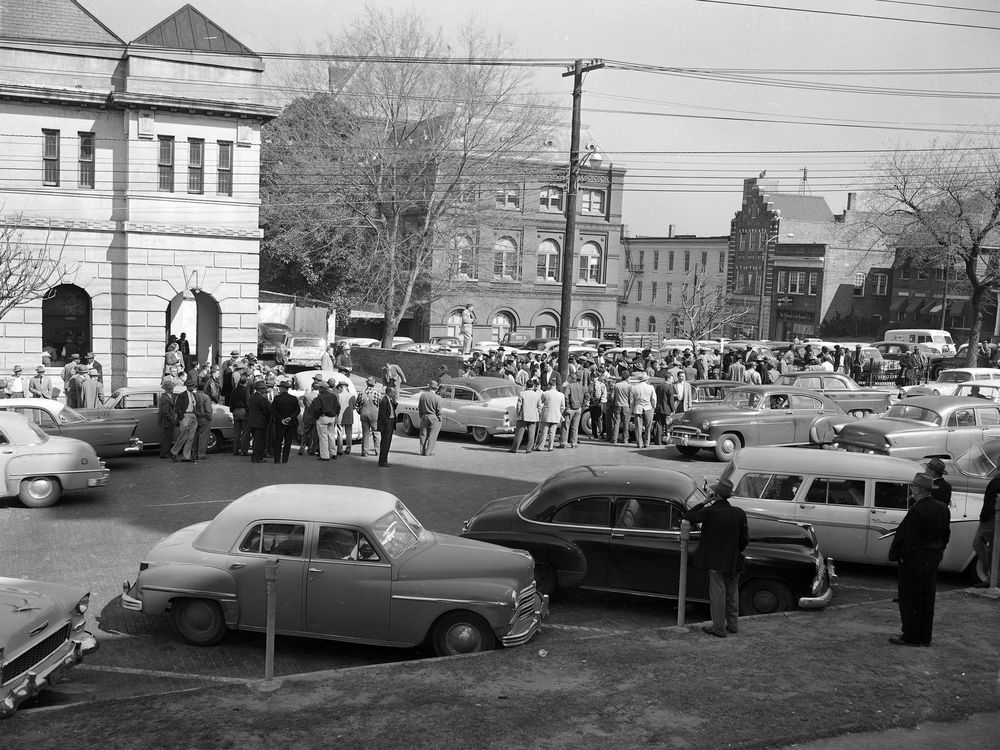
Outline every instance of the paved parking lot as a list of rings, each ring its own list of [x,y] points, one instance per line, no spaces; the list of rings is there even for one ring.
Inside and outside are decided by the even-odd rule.
[[[723,466],[707,457],[681,458],[670,448],[643,449],[586,442],[572,450],[510,455],[503,440],[483,447],[461,437],[444,437],[434,457],[420,457],[416,439],[397,435],[389,469],[377,469],[374,459],[353,454],[329,463],[294,455],[288,464],[251,464],[249,460],[219,453],[198,464],[177,464],[149,455],[111,462],[112,478],[107,488],[64,497],[54,508],[29,510],[11,500],[0,503],[0,568],[5,575],[71,583],[89,587],[101,650],[71,674],[71,679],[44,696],[42,706],[106,695],[134,695],[190,688],[221,681],[245,681],[263,677],[263,635],[231,632],[219,647],[197,648],[182,642],[166,616],[138,615],[121,609],[121,581],[134,579],[139,561],[155,542],[178,528],[213,517],[225,503],[258,486],[284,482],[329,483],[380,488],[400,496],[428,529],[457,534],[463,521],[489,499],[524,493],[553,471],[579,464],[657,465],[684,471],[699,481],[716,479]],[[590,592],[560,592],[554,600],[547,628],[532,647],[542,648],[561,639],[632,631],[676,624],[677,611],[675,602]],[[424,657],[417,651],[357,646],[309,639],[278,637],[275,670],[280,675]],[[894,590],[894,570],[843,566],[836,605],[890,598]],[[707,618],[707,608],[694,604],[685,615],[689,622]],[[956,587],[963,582],[958,578],[943,580],[943,587]]]

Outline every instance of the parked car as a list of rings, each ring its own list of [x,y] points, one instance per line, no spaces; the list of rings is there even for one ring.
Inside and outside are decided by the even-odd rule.
[[[972,368],[946,369],[939,371],[935,380],[922,385],[907,386],[900,388],[899,399],[923,395],[954,395],[959,384],[968,381],[994,381],[1000,384],[1000,369],[976,367]]]
[[[142,453],[144,443],[136,434],[138,421],[131,419],[112,420],[101,416],[88,414],[88,410],[78,411],[56,400],[35,398],[0,399],[0,411],[18,413],[28,418],[49,435],[75,438],[91,445],[98,454],[105,459]]]
[[[893,405],[880,417],[846,422],[839,426],[831,425],[834,435],[831,441],[834,447],[854,452],[873,453],[915,459],[958,456],[988,437],[1000,436],[1000,405],[984,399],[949,396],[917,396]]]
[[[348,395],[357,398],[358,392],[350,377],[338,371],[305,370],[290,375],[291,383],[290,394],[300,399],[305,392],[312,387],[314,375],[322,375],[325,381],[333,380],[337,383],[346,382]],[[352,440],[360,440],[362,436],[362,430],[360,420],[356,415],[352,423]]]
[[[277,347],[275,353],[275,361],[284,366],[295,366],[320,367],[321,359],[327,347],[326,337],[311,333],[290,331],[285,333],[281,343]]]
[[[706,498],[691,478],[680,472],[660,468],[628,466],[580,466],[558,472],[541,482],[528,495],[502,498],[488,503],[463,525],[462,537],[527,550],[535,559],[536,586],[543,592],[575,587],[675,598],[679,590],[681,523],[688,509]],[[806,526],[756,517],[749,519],[750,542],[745,551],[746,567],[740,580],[740,611],[744,615],[823,607],[831,601],[833,571],[821,553],[811,530]],[[708,601],[708,571],[694,567],[689,560],[686,598],[695,601]],[[691,533],[691,550],[696,546],[701,533],[694,523]]]
[[[516,347],[522,351],[547,351],[550,345],[558,346],[559,341],[558,337],[541,337],[530,339],[521,346]]]
[[[993,380],[987,381],[973,380],[958,384],[953,395],[961,397],[974,397],[986,399],[1000,403],[1000,381]]]
[[[516,403],[521,388],[507,379],[487,377],[473,377],[443,380],[437,393],[442,400],[442,431],[470,434],[477,443],[489,443],[495,435],[512,435],[516,424]],[[419,429],[418,401],[420,390],[407,388],[399,397],[397,407],[397,419],[406,434],[415,435]]]
[[[358,337],[338,337],[335,343],[342,344],[348,344],[353,348],[377,348],[381,347],[381,340],[372,338]]]
[[[455,351],[449,346],[427,342],[410,342],[394,345],[392,350],[441,354],[451,354]]]
[[[912,460],[878,455],[768,447],[745,449],[737,455],[723,473],[736,487],[730,502],[751,513],[798,521],[812,526],[824,553],[839,561],[885,565],[896,564],[888,559],[891,538],[911,503],[908,484],[924,467]],[[941,570],[976,574],[976,561],[972,546],[982,502],[981,493],[978,500],[953,496],[951,507],[951,538],[940,566]]]
[[[124,583],[123,608],[150,615],[169,611],[182,638],[196,645],[214,645],[231,629],[263,631],[266,623],[265,564],[278,559],[277,633],[397,647],[414,647],[428,641],[440,656],[525,644],[540,629],[548,602],[536,593],[531,557],[525,553],[427,531],[396,496],[379,490],[345,486],[295,484],[262,487],[231,502],[212,520],[181,529],[157,544],[141,563],[135,583]]]
[[[0,416],[0,474],[3,480],[0,496],[9,497],[17,496],[25,506],[34,508],[47,507],[56,504],[64,490],[75,490],[105,486],[110,473],[91,445],[73,438],[48,435],[32,421],[22,415],[4,411]]]
[[[7,718],[15,712],[21,703],[63,678],[68,670],[99,649],[99,642],[86,628],[86,613],[89,606],[90,592],[77,587],[31,580],[0,578],[0,719]]]
[[[928,373],[930,377],[936,378],[938,373],[943,367],[944,359],[940,353],[924,344],[894,341],[873,342],[872,347],[878,350],[884,360],[897,362],[897,370],[902,369],[899,364],[906,353],[916,349],[926,356],[929,362],[929,368]]]
[[[890,402],[890,393],[885,390],[862,388],[850,377],[841,373],[818,371],[802,371],[782,375],[775,384],[805,388],[824,395],[837,404],[846,412],[859,416],[886,411]]]
[[[834,415],[846,415],[838,405],[825,396],[806,389],[780,385],[742,386],[731,389],[719,403],[694,406],[672,422],[669,429],[668,444],[673,445],[684,455],[693,455],[703,448],[712,450],[717,460],[729,461],[741,447],[756,445],[808,444],[810,436],[809,428],[818,417]]]
[[[291,329],[286,324],[273,322],[258,323],[258,338],[257,353],[258,357],[273,357],[284,336]]]
[[[460,339],[454,336],[435,336],[429,338],[429,343],[444,347],[455,353],[461,353],[462,347],[462,343]]]
[[[516,331],[507,331],[499,340],[498,345],[502,345],[507,349],[522,349],[526,343],[535,338],[534,333],[525,331],[520,332]]]
[[[141,442],[143,448],[159,447],[161,432],[158,421],[158,405],[163,391],[154,387],[126,387],[115,390],[102,406],[96,409],[78,409],[78,413],[85,417],[106,420],[114,422],[131,422],[137,420],[135,435]],[[213,403],[213,416],[208,441],[208,452],[216,452],[233,440],[234,433],[234,422],[230,409],[226,406]],[[175,389],[175,394],[185,390],[183,386],[179,385]]]
[[[601,354],[608,350],[617,346],[616,342],[607,339],[591,338],[589,339],[583,339],[581,345],[595,348]]]

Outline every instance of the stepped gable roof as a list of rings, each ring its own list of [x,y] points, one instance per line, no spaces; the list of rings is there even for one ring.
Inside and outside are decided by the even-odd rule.
[[[0,0],[0,38],[24,40],[54,41],[76,43],[120,46],[126,43],[75,0]]]
[[[775,209],[780,211],[781,220],[786,220],[815,222],[834,222],[834,215],[823,197],[817,196],[790,194],[769,194],[764,198]]]
[[[201,13],[190,4],[186,4],[173,14],[132,41],[131,44],[191,51],[225,53],[256,56],[255,53]]]

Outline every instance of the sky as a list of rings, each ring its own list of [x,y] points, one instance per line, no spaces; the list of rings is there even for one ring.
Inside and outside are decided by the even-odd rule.
[[[370,4],[399,11],[414,8],[449,35],[470,19],[508,39],[512,56],[560,60],[603,59],[607,66],[586,75],[582,119],[594,134],[605,162],[628,169],[622,219],[633,236],[663,236],[673,224],[675,233],[703,236],[729,235],[729,222],[740,207],[743,179],[764,172],[773,192],[821,194],[835,213],[845,209],[848,192],[861,192],[880,149],[923,148],[1000,124],[1000,5],[993,0],[506,0],[502,4],[478,0],[381,1]],[[361,13],[367,3],[354,0],[192,0],[191,4],[255,52],[313,53],[330,36],[336,37]],[[126,42],[133,39],[186,4],[182,0],[78,0]],[[535,87],[564,108],[568,132],[572,85],[559,68],[543,67],[534,74]],[[669,69],[670,74],[646,72],[649,67]]]

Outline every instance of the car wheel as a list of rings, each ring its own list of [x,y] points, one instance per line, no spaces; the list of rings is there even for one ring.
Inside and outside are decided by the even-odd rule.
[[[683,445],[676,445],[677,450],[684,456],[693,456],[697,454],[700,450],[697,446]]]
[[[768,579],[751,579],[740,589],[740,613],[744,615],[768,614],[793,610],[795,603],[795,598],[787,585],[779,581]]]
[[[36,508],[49,507],[55,504],[59,499],[62,491],[60,482],[55,477],[33,477],[22,480],[19,487],[19,499],[27,507]]]
[[[174,623],[183,639],[190,644],[201,646],[209,646],[217,644],[222,639],[226,632],[226,627],[221,607],[217,602],[211,600],[198,598],[194,599],[182,599],[173,601],[171,606]]]
[[[475,443],[484,444],[490,443],[493,437],[485,427],[471,427],[471,433]]]
[[[479,615],[469,612],[453,612],[441,617],[432,629],[432,642],[435,653],[439,656],[447,656],[480,652],[494,649],[496,645],[495,635]]]
[[[862,409],[851,410],[851,415],[857,418],[863,418],[865,417],[870,413],[866,410]]]
[[[716,458],[720,461],[730,461],[742,446],[740,439],[736,434],[730,433],[724,433],[718,440],[714,450]]]
[[[969,566],[969,572],[974,583],[989,583],[989,567],[986,560],[985,561],[977,555],[975,560],[972,565]]]
[[[579,434],[584,435],[592,435],[592,421],[590,412],[587,410],[582,413],[579,428]]]
[[[557,587],[556,577],[552,568],[548,564],[535,562],[534,573],[536,590],[539,594],[546,595],[552,595],[555,591]]]
[[[402,421],[403,433],[409,436],[416,436],[419,432],[419,427],[415,424],[411,415],[405,415]]]
[[[211,430],[208,436],[207,445],[207,452],[212,453],[218,452],[223,444],[224,441],[221,432],[217,430]]]

